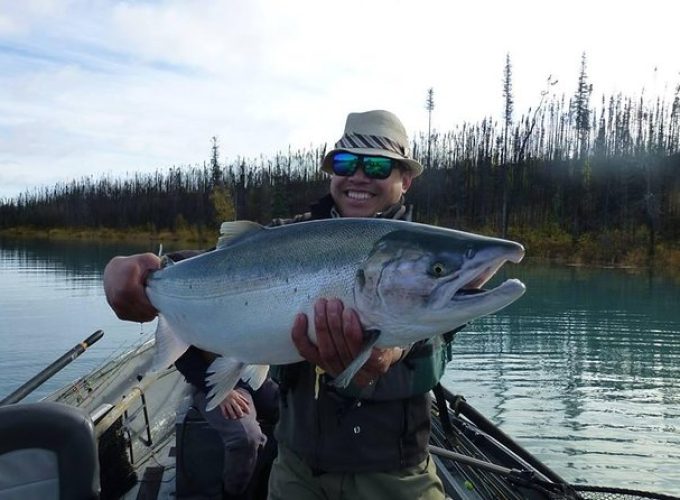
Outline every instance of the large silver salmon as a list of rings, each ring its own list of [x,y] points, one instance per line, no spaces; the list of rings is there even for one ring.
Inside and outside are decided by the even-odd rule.
[[[342,218],[300,223],[270,228],[243,221],[224,223],[216,250],[173,264],[153,273],[147,281],[147,295],[158,311],[156,369],[168,367],[191,345],[221,355],[211,366],[212,406],[218,404],[239,378],[249,379],[255,388],[265,378],[268,364],[288,364],[302,359],[291,340],[291,331],[295,315],[301,311],[313,319],[313,304],[318,297],[335,297],[358,312],[364,331],[371,332],[361,355],[335,381],[336,385],[345,386],[368,358],[372,347],[403,346],[448,332],[474,319],[498,311],[524,294],[525,287],[519,280],[510,279],[488,292],[479,290],[506,261],[520,262],[525,249],[515,242],[421,224],[386,219]],[[315,341],[314,321],[310,321],[310,338]]]

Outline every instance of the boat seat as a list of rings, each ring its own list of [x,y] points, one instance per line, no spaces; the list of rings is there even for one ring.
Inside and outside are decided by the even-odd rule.
[[[79,408],[52,402],[17,404],[0,407],[0,500],[18,499],[26,500],[71,499],[98,499],[100,491],[98,456],[93,424],[88,414]]]

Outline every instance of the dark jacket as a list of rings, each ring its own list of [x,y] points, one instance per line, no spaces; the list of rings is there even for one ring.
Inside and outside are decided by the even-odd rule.
[[[332,379],[327,374],[317,375],[315,367],[305,361],[276,368],[271,372],[279,382],[281,393],[280,419],[275,434],[278,441],[299,455],[316,473],[337,472],[391,471],[418,464],[427,457],[427,445],[430,433],[430,390],[441,377],[445,363],[439,344],[428,341],[415,344],[404,358],[395,364],[371,387],[363,390],[352,386],[345,390],[337,389],[327,383]],[[276,220],[271,224],[276,225],[334,217],[333,202],[329,195],[312,206],[310,212],[287,220]],[[410,218],[410,210],[401,202],[378,216],[405,219]]]

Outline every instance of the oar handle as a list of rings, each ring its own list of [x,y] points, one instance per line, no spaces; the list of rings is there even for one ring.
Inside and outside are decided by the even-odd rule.
[[[55,361],[25,383],[20,387],[5,398],[0,401],[0,406],[16,403],[23,399],[67,365],[74,360],[93,344],[102,338],[104,334],[102,330],[98,330],[81,342],[77,344]]]
[[[512,469],[494,464],[493,463],[451,451],[444,448],[433,445],[428,445],[428,450],[433,454],[441,456],[460,463],[481,468],[491,472],[506,476],[510,475],[513,471]]]

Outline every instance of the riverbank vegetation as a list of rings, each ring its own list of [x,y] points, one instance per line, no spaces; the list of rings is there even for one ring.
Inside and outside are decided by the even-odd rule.
[[[488,116],[476,123],[464,123],[446,131],[430,131],[413,136],[412,153],[426,168],[409,193],[408,201],[416,206],[415,218],[419,221],[516,239],[526,245],[530,256],[581,264],[640,266],[653,263],[680,268],[680,84],[668,101],[619,95],[595,97],[587,76],[585,54],[573,96],[551,94],[552,82],[549,78],[536,107],[516,118],[513,107],[511,62],[508,56],[503,74],[504,109],[500,120]],[[0,229],[3,233],[71,237],[178,239],[212,244],[220,222],[236,218],[263,221],[306,211],[309,202],[327,192],[327,177],[317,169],[328,145],[288,151],[266,158],[241,158],[221,163],[217,141],[214,137],[211,159],[202,165],[180,167],[122,178],[107,176],[83,178],[22,194],[18,198],[0,201]],[[428,90],[426,108],[430,114],[434,110],[434,91]]]

